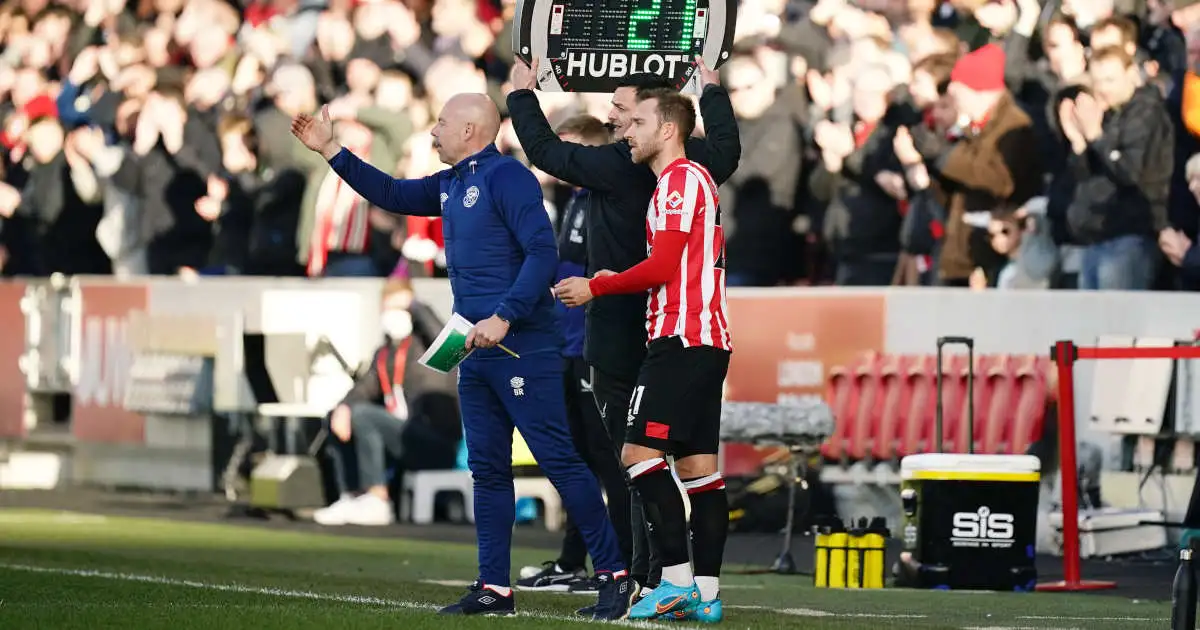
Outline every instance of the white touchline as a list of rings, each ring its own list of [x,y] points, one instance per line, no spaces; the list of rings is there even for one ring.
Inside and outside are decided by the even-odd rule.
[[[965,627],[961,630],[1083,630],[1078,628],[1051,628],[1039,627],[1023,626],[1019,627],[999,626],[973,627]]]
[[[434,604],[357,595],[335,594],[228,583],[224,584],[171,578],[159,576],[85,569],[60,568],[6,563],[0,563],[0,569],[38,573],[105,579],[245,594],[255,594],[286,598],[325,601],[392,608],[435,611],[440,607]],[[583,623],[594,623],[590,619],[574,616],[525,611],[518,611],[517,616],[523,617]],[[658,628],[662,626],[648,622],[623,620],[615,622],[604,622],[639,628]]]
[[[1169,617],[1140,617],[1118,616],[1109,617],[1097,616],[1017,616],[1016,619],[1033,620],[1075,621],[1146,621],[1150,622],[1157,621],[1169,621]]]
[[[422,583],[440,586],[455,587],[466,587],[472,583],[467,580],[433,579],[423,579],[419,581]],[[731,585],[721,584],[721,590],[757,590],[766,588],[762,585]],[[564,591],[541,591],[548,593],[576,595],[594,595],[594,593],[588,593]]]

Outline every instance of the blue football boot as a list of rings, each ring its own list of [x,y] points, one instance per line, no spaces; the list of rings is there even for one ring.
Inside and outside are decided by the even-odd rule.
[[[663,618],[680,621],[696,621],[704,623],[720,623],[723,619],[723,606],[722,601],[719,597],[713,600],[705,602],[701,602],[698,607],[689,612],[679,611],[666,616]]]
[[[700,605],[700,595],[699,590],[694,583],[682,587],[672,584],[664,579],[655,589],[637,601],[630,610],[628,619],[655,619],[678,612],[689,613]]]

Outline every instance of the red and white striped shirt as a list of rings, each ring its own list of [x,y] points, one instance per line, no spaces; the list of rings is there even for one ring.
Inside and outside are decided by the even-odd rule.
[[[665,284],[650,291],[647,314],[649,339],[678,336],[685,347],[705,345],[731,351],[732,345],[727,316],[724,249],[725,241],[720,219],[719,197],[717,187],[708,171],[699,164],[681,157],[663,170],[649,205],[646,222],[648,251],[652,249],[656,233],[663,231],[676,231],[688,234],[679,271]]]
[[[315,208],[315,224],[311,235],[307,271],[310,278],[323,276],[329,253],[361,254],[367,251],[369,244],[370,226],[369,222],[370,204],[330,169],[326,173],[318,190]],[[354,137],[362,142],[347,145],[347,149],[360,157],[370,155],[373,140],[371,131],[361,127],[359,136]],[[351,121],[339,121],[339,125],[359,125]]]

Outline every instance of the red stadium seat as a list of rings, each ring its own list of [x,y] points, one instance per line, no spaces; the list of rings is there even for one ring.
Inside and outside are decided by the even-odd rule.
[[[933,366],[936,359],[930,355],[921,355],[912,358],[906,370],[906,378],[909,397],[903,413],[903,422],[900,428],[900,439],[898,457],[925,452],[930,445],[933,434],[935,387]]]
[[[982,443],[982,436],[986,429],[988,422],[987,413],[994,387],[993,382],[988,376],[992,366],[997,360],[997,356],[976,354],[971,398],[966,397],[968,378],[966,360],[963,361],[961,373],[963,390],[962,405],[953,448],[953,452],[964,453],[968,452],[968,446],[972,446],[977,453]],[[968,425],[968,412],[970,404],[974,404],[974,427]]]
[[[981,410],[986,419],[976,433],[981,437],[977,442],[976,452],[983,454],[998,454],[1003,452],[1007,437],[1011,431],[1014,420],[1014,411],[1016,403],[1016,389],[1015,366],[1017,362],[1012,355],[997,355],[985,376],[991,383],[990,399],[986,408]]]
[[[1025,454],[1030,445],[1041,437],[1049,391],[1046,371],[1050,368],[1048,360],[1042,360],[1038,357],[1027,357],[1017,369],[1015,376],[1017,399],[1013,414],[1012,430],[1008,434],[1005,452],[1009,454]]]
[[[883,408],[884,396],[881,369],[883,365],[883,358],[875,353],[869,353],[855,370],[859,399],[858,405],[851,429],[847,453],[849,459],[854,461],[866,459],[871,448],[872,437],[876,431]]]
[[[966,355],[943,355],[943,389],[942,393],[943,423],[942,445],[931,444],[930,452],[954,452],[958,435],[965,431],[964,398],[966,391]],[[936,439],[936,427],[932,426],[929,435],[931,440]],[[934,401],[935,423],[936,423],[936,393]]]
[[[906,425],[905,420],[911,403],[912,391],[911,382],[907,371],[913,360],[910,356],[898,355],[889,355],[885,360],[880,373],[883,384],[882,408],[872,438],[871,455],[875,460],[886,461],[896,457],[898,441],[902,439],[902,432]]]
[[[827,387],[826,399],[831,407],[835,423],[834,430],[821,448],[823,457],[830,460],[840,460],[843,456],[853,420],[857,414],[858,400],[858,390],[855,375],[855,371],[860,361],[854,361],[848,366],[836,366],[831,369]]]

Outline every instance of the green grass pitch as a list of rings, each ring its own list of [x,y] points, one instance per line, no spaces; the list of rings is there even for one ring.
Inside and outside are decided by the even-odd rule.
[[[470,546],[286,531],[258,527],[110,517],[47,511],[0,509],[0,628],[7,630],[125,629],[226,630],[388,629],[393,630],[492,628],[534,629],[581,628],[590,623],[571,614],[593,599],[576,595],[518,593],[518,616],[506,618],[450,618],[434,615],[434,607],[455,601],[475,574],[475,550]],[[805,577],[728,575],[723,581],[727,628],[765,630],[780,628],[831,629],[1039,629],[1126,630],[1167,627],[1170,603],[1133,601],[1119,596],[937,592],[903,590],[845,591],[813,589]],[[545,552],[517,549],[513,555],[513,569],[545,559]],[[664,622],[619,622],[633,627],[692,625]]]

